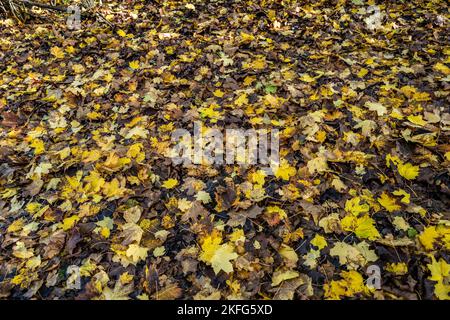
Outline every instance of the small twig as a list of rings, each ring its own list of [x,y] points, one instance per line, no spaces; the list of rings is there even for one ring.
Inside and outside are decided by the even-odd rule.
[[[41,3],[39,3],[27,0],[21,0],[22,4],[26,5],[25,6],[30,8],[34,6],[37,7],[52,10],[62,12],[67,12],[67,7],[61,6],[54,6]]]
[[[6,1],[0,1],[0,10],[6,13],[10,12],[15,18],[23,22],[25,20],[23,14],[25,12],[24,8],[32,9],[30,8],[36,7],[48,10],[51,10],[64,13],[67,13],[69,7],[65,6],[54,6],[47,4],[32,1],[28,0],[8,0],[6,7],[5,6]],[[112,28],[115,26],[100,13],[98,12],[82,12],[80,16],[84,19],[94,17],[102,21]],[[20,10],[20,5],[23,10]]]

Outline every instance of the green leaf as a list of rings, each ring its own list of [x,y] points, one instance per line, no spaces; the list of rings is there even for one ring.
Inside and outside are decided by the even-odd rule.
[[[277,89],[278,88],[274,85],[270,84],[271,85],[267,85],[265,88],[265,92],[269,94],[273,94],[276,93]]]
[[[352,3],[355,5],[364,5],[364,1],[360,0],[352,0]]]
[[[414,228],[410,228],[407,230],[407,234],[409,238],[413,238],[418,234],[417,230],[414,229]]]

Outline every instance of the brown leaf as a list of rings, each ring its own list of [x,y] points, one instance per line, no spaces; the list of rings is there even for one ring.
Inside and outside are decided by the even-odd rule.
[[[0,124],[3,126],[13,128],[17,126],[19,121],[19,118],[15,113],[11,112],[3,112],[1,115],[3,119]]]
[[[182,215],[181,221],[184,222],[188,221],[190,219],[195,222],[198,221],[198,217],[200,216],[204,218],[208,217],[208,212],[199,201],[194,201],[192,206],[187,212]]]
[[[33,196],[37,195],[40,191],[44,183],[41,179],[36,179],[38,180],[35,180],[25,188],[25,192],[24,193],[25,196]]]
[[[63,248],[64,246],[66,234],[61,230],[57,230],[59,231],[54,232],[50,237],[41,242],[47,245],[44,248],[44,253],[43,257],[46,259],[50,259],[59,254]]]
[[[71,256],[73,253],[73,252],[77,245],[82,239],[78,230],[77,229],[73,229],[67,241],[65,248],[65,249]]]
[[[182,294],[182,289],[177,286],[179,285],[175,284],[169,284],[161,290],[156,292],[151,297],[157,300],[173,300],[179,298]]]

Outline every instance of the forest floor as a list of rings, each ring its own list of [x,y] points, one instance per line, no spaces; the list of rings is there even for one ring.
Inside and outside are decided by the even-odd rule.
[[[67,14],[34,10],[34,16],[25,25],[11,19],[0,20],[0,298],[18,299],[449,299],[450,283],[450,89],[449,7],[447,1],[344,1],[189,1],[111,1],[97,9],[113,26],[101,20],[83,19],[79,30],[69,28]],[[201,122],[206,129],[279,129],[281,165],[270,175],[259,164],[176,165],[171,161],[172,134],[177,128],[192,131],[194,122]]]

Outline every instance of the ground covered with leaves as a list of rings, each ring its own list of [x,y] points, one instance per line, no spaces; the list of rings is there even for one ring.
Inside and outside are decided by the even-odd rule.
[[[449,9],[446,1],[207,1],[105,1],[100,11],[114,25],[113,29],[100,21],[83,20],[81,30],[68,30],[64,14],[40,12],[45,19],[20,24],[8,18],[0,22],[0,298],[17,299],[449,299],[450,263],[450,142],[449,82],[450,78]],[[274,175],[266,175],[259,165],[175,166],[168,156],[172,132],[178,128],[191,129],[196,120],[211,128],[279,128],[281,165]],[[368,283],[379,267],[381,280],[379,289]]]

